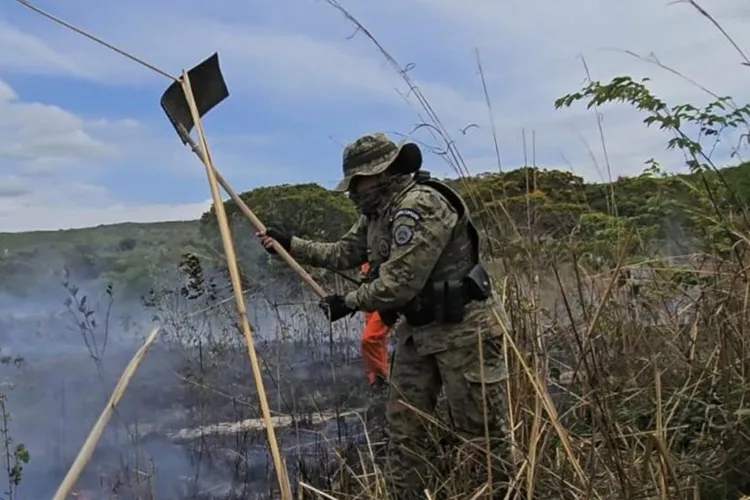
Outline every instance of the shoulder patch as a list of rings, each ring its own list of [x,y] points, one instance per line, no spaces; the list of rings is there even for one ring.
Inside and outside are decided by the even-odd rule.
[[[387,239],[384,238],[379,240],[378,247],[378,251],[379,255],[383,258],[388,258],[390,254],[390,244]]]
[[[408,244],[411,241],[414,234],[413,230],[411,227],[404,225],[399,225],[394,229],[393,234],[393,240],[396,245],[401,246]]]
[[[417,222],[421,220],[421,216],[416,210],[409,208],[404,208],[398,210],[391,218],[392,221],[400,217],[408,217]]]

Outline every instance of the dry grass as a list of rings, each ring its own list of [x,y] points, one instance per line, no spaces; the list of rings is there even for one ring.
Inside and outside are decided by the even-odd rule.
[[[505,328],[511,376],[508,388],[510,435],[517,472],[507,498],[738,498],[750,490],[750,425],[747,418],[748,368],[747,296],[750,290],[743,255],[749,241],[738,233],[731,258],[711,251],[680,260],[655,257],[635,270],[625,267],[629,235],[622,235],[613,254],[619,256],[605,275],[592,276],[572,253],[560,252],[551,259],[541,244],[544,235],[526,234],[512,227],[503,236],[519,245],[522,258],[499,257],[494,272],[499,298],[495,312]],[[334,0],[327,2],[343,13],[402,75],[409,88],[409,95],[423,108],[425,127],[444,148],[436,148],[461,177],[468,171],[451,138],[409,74],[358,20]],[[495,227],[513,226],[500,202]],[[713,164],[702,150],[690,153],[712,168]],[[693,1],[689,3],[719,28],[718,23]],[[456,491],[463,498],[471,497],[471,491]]]
[[[637,227],[613,241],[615,259],[608,268],[595,272],[562,244],[552,255],[532,226],[522,232],[513,224],[501,202],[497,204],[496,227],[488,236],[513,243],[516,255],[495,254],[491,265],[496,288],[495,313],[505,331],[504,342],[511,375],[506,385],[509,456],[486,458],[511,462],[511,480],[501,499],[738,499],[750,493],[750,369],[748,319],[747,237],[737,231],[732,255],[704,250],[682,260],[655,255],[637,267],[626,265],[630,238],[637,236]],[[290,315],[285,306],[269,304],[274,326],[269,332],[259,328],[259,351],[271,406],[298,497],[381,499],[393,497],[382,471],[382,408],[363,412],[369,401],[358,357],[358,330],[323,324],[314,304],[303,302]],[[245,498],[274,482],[257,457],[263,442],[256,401],[242,357],[243,347],[226,301],[201,298],[190,300],[174,296],[160,296],[156,312],[169,332],[167,347],[179,355],[180,402],[191,409],[191,428],[168,433],[171,439],[186,442],[194,455],[215,454],[213,470],[233,470],[230,487],[199,489],[196,477],[186,498]],[[443,444],[457,439],[439,410],[436,416],[425,415],[434,445],[442,452],[434,465],[435,478],[425,493],[425,498],[482,498],[491,488],[468,491],[460,456]],[[363,25],[334,0],[326,0],[366,35],[403,77],[424,118],[421,126],[443,147],[432,148],[463,177],[469,173],[454,142],[410,76]],[[140,491],[131,498],[156,498],[155,493]]]
[[[709,255],[697,255],[678,263],[655,259],[644,267],[625,266],[594,274],[574,262],[541,266],[529,257],[527,270],[494,260],[498,318],[506,328],[505,344],[511,372],[508,387],[511,457],[490,457],[497,460],[513,458],[513,481],[506,498],[705,498],[738,498],[750,488],[750,444],[747,403],[747,286],[740,266]],[[152,310],[166,327],[163,345],[178,361],[171,372],[180,389],[155,394],[150,418],[142,408],[131,440],[147,442],[157,439],[178,443],[201,465],[202,473],[185,478],[182,496],[165,496],[154,489],[152,479],[164,474],[143,455],[126,456],[126,466],[101,455],[93,461],[105,477],[93,482],[123,498],[246,498],[250,492],[271,496],[261,420],[241,338],[233,321],[232,304],[224,294],[186,299],[178,294],[162,295]],[[258,331],[258,353],[278,434],[297,495],[313,498],[389,498],[388,483],[382,472],[382,406],[366,409],[370,401],[358,353],[358,324],[328,326],[314,302],[293,298],[276,304],[256,297],[250,315]],[[481,498],[482,491],[467,491],[459,456],[441,444],[450,441],[451,429],[440,410],[436,419],[426,415],[433,443],[441,452],[435,464],[436,480],[428,486],[431,498]],[[189,409],[188,416],[170,428],[149,428],[176,405]],[[206,483],[202,478],[209,472],[227,478]],[[79,486],[79,491],[92,485],[91,470]],[[91,341],[106,330],[102,326],[87,333]],[[132,391],[155,390],[146,381]],[[80,307],[80,297],[69,305],[74,312]],[[617,279],[628,271],[639,278]],[[124,414],[117,417],[120,426],[130,418]]]
[[[508,392],[514,480],[506,498],[737,498],[750,487],[750,443],[746,404],[748,363],[745,331],[746,291],[729,263],[706,256],[702,263],[689,268],[656,261],[635,280],[617,280],[622,268],[603,275],[587,274],[571,264],[538,275],[506,271],[497,261],[498,318],[507,328],[506,346],[511,371]],[[295,431],[281,439],[286,450],[305,442],[303,429],[332,446],[320,455],[316,468],[306,465],[296,484],[307,494],[338,498],[388,498],[387,482],[381,473],[382,446],[370,423],[342,439],[333,439],[316,425],[333,415],[353,414],[368,402],[354,387],[362,387],[359,361],[355,354],[357,332],[333,328],[328,339],[320,335],[327,328],[313,320],[317,315],[309,311],[281,322],[277,340],[263,353],[275,414],[284,414]],[[214,418],[226,407],[225,417],[237,421],[237,394],[247,394],[246,376],[239,362],[228,362],[226,350],[214,357],[203,354],[200,368],[194,355],[186,355],[192,386]],[[444,449],[430,491],[434,498],[471,498],[449,449]],[[308,392],[301,377],[290,374],[301,366],[298,345],[308,354],[308,373],[316,373],[315,393]],[[431,422],[433,440],[437,447],[452,433],[446,419],[424,417]],[[685,284],[684,274],[707,277],[702,284]],[[227,369],[240,371],[228,384]],[[247,395],[241,402],[250,408],[254,397]]]

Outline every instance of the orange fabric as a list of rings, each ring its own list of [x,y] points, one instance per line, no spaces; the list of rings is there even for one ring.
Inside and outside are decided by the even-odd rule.
[[[390,328],[383,323],[378,312],[364,312],[365,325],[361,337],[361,352],[367,377],[370,384],[374,383],[378,374],[387,379],[388,371],[388,335]],[[368,263],[364,263],[360,269],[364,275],[369,269]]]

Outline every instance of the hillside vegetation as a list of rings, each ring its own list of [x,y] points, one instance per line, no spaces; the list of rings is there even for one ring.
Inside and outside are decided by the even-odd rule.
[[[697,174],[665,175],[649,171],[637,177],[622,177],[611,183],[590,183],[567,171],[523,167],[504,173],[483,173],[475,176],[446,180],[465,196],[479,226],[496,244],[491,249],[494,258],[508,256],[521,233],[537,235],[546,241],[576,241],[606,254],[616,236],[633,223],[638,229],[640,246],[645,253],[666,241],[672,249],[685,250],[708,235],[704,216],[709,206],[701,176]],[[205,262],[221,262],[223,255],[212,208],[197,221],[117,224],[81,229],[0,234],[0,281],[6,294],[23,295],[41,285],[48,286],[66,265],[73,277],[81,281],[112,281],[123,293],[137,296],[146,293],[163,271],[177,268],[184,254],[195,253],[202,256]],[[302,237],[333,240],[349,228],[357,216],[353,206],[343,194],[332,192],[314,183],[260,187],[240,194],[242,198],[266,224],[279,226]],[[231,201],[225,202],[243,267],[259,276],[287,271],[260,251],[251,226]],[[740,205],[750,203],[750,162],[707,174],[706,181],[712,184],[718,199],[736,199]],[[732,186],[731,196],[725,186]]]
[[[47,288],[56,284],[65,266],[77,282],[113,282],[119,287],[133,293],[149,288],[154,276],[166,265],[178,262],[182,253],[194,250],[201,242],[198,224],[194,221],[182,222],[165,222],[145,224],[129,223],[99,226],[91,228],[54,231],[41,231],[17,233],[0,233],[0,281],[4,293],[15,295],[34,294],[40,287]]]

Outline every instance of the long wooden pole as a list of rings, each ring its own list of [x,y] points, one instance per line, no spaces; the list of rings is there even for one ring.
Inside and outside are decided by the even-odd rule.
[[[265,390],[253,340],[253,333],[249,323],[234,247],[224,205],[221,198],[215,169],[211,159],[207,142],[187,71],[183,70],[181,81],[184,93],[194,121],[199,143],[198,151],[205,167],[219,227],[226,258],[240,322],[247,346],[269,444],[269,446],[276,471],[282,500],[292,500],[291,488],[284,464],[279,449],[272,420]]]
[[[125,369],[94,426],[87,437],[77,456],[57,490],[52,500],[66,500],[69,496],[70,492],[75,485],[80,475],[89,461],[98,442],[115,409],[147,351],[155,340],[162,326],[157,325],[151,331],[142,345],[133,357]]]
[[[252,337],[252,331],[249,324],[232,240],[226,215],[217,184],[221,184],[243,213],[253,224],[258,231],[265,231],[265,227],[261,222],[234,191],[213,166],[187,72],[183,70],[181,84],[195,124],[201,145],[200,149],[185,130],[184,137],[205,166],[228,264],[238,313],[248,348],[254,377],[259,395],[260,404],[283,500],[291,500],[291,489],[285,467],[277,443]],[[91,433],[53,500],[63,500],[74,484],[88,460],[121,394],[117,392],[119,383],[110,402]],[[176,77],[153,65],[33,5],[27,0],[18,0],[18,2],[45,17],[120,54],[141,65],[173,81],[179,81]],[[283,258],[320,297],[324,296],[325,292],[313,279],[286,251],[278,242],[274,242],[274,247],[279,255]],[[126,370],[120,381],[124,390],[143,356],[148,345],[153,342],[159,329],[155,329]]]
[[[177,77],[150,63],[136,56],[113,45],[99,37],[95,36],[80,28],[31,4],[28,0],[16,0],[22,5],[62,26],[75,32],[121,55],[142,66],[163,76],[172,81],[180,81]],[[314,291],[321,298],[326,295],[324,289],[316,283],[312,277],[289,254],[283,247],[276,242],[274,246],[278,254]],[[259,232],[263,232],[267,229],[220,174],[217,170],[214,170],[218,182],[238,206],[242,212]],[[177,124],[179,132],[183,139],[188,143],[195,154],[202,159],[198,146],[181,124]]]
[[[301,265],[289,254],[284,247],[274,240],[273,246],[277,253],[321,299],[328,294]],[[217,181],[235,203],[257,231],[262,232],[266,232],[266,227],[223,177],[217,169],[213,167]],[[187,132],[181,124],[178,125],[181,136],[187,143],[193,152],[203,161],[200,150],[198,145]]]

